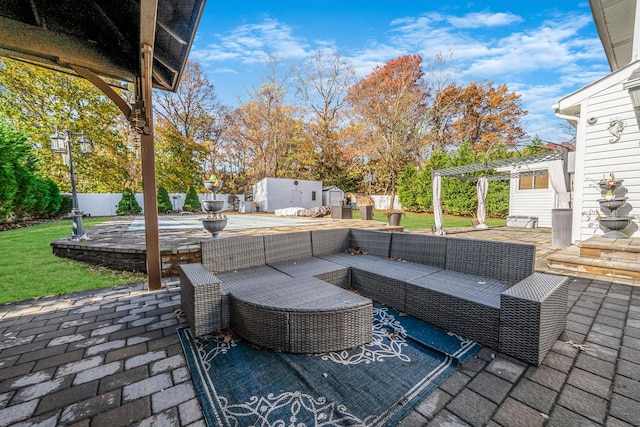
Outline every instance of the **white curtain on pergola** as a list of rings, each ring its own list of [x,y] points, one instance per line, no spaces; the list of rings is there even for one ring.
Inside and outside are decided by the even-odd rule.
[[[434,226],[434,234],[442,236],[446,234],[442,228],[443,224],[443,216],[441,198],[441,177],[436,175],[433,179],[433,198]]]
[[[480,177],[477,182],[477,193],[478,203],[476,215],[479,223],[475,228],[483,229],[487,229],[489,227],[485,224],[486,214],[486,198],[488,190],[488,181],[487,177]]]
[[[556,208],[565,209],[570,209],[570,194],[567,190],[567,188],[564,169],[562,160],[553,160],[548,163],[548,173],[551,184],[556,194]]]

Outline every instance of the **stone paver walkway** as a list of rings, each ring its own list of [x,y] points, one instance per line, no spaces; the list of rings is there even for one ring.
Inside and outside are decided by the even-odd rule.
[[[181,304],[178,283],[170,278],[162,291],[149,292],[140,284],[0,305],[0,426],[53,426],[57,425],[100,426],[158,425],[205,426],[175,328],[186,324],[185,318],[175,316]],[[573,278],[570,285],[568,327],[540,367],[530,366],[486,348],[468,361],[430,395],[402,422],[401,426],[543,426],[640,425],[640,287],[613,282],[606,277],[586,276]],[[520,231],[500,229],[483,232],[449,234],[454,237],[487,238],[538,243],[537,269],[544,270],[544,253],[551,252],[549,230]]]

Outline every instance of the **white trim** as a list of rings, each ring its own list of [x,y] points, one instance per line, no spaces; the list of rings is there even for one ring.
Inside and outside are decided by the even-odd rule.
[[[580,117],[577,128],[576,135],[576,141],[575,162],[576,166],[574,174],[574,183],[580,183],[580,185],[575,185],[574,191],[572,227],[572,232],[571,243],[581,240],[582,224],[582,210],[584,195],[581,183],[584,183],[585,172],[584,168],[586,151],[586,139],[587,129],[586,122],[587,118],[583,117],[582,113],[587,111],[586,100],[580,106]]]
[[[576,107],[587,99],[624,80],[629,78],[633,71],[640,65],[640,61],[635,61],[621,68],[586,86],[562,98],[552,105],[556,112],[556,113],[563,114],[572,107]]]
[[[640,41],[640,25],[636,24],[640,22],[640,7],[638,7],[638,2],[636,0],[634,21],[634,25],[632,43],[631,64],[639,59]]]

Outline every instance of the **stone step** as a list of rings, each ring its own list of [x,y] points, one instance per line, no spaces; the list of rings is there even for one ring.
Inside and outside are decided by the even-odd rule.
[[[583,256],[599,258],[613,259],[635,261],[640,261],[640,238],[622,239],[611,239],[598,236],[594,236],[579,244],[580,250],[580,254]]]
[[[568,273],[586,273],[602,275],[619,278],[640,279],[640,264],[636,257],[640,252],[629,250],[615,250],[611,243],[606,247],[604,243],[596,242],[592,242],[585,247],[586,242],[582,242],[580,246],[571,246],[548,256],[547,259],[549,268],[554,271]]]

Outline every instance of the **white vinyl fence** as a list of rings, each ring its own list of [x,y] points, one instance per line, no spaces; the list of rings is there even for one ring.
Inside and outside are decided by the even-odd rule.
[[[377,210],[388,210],[391,197],[390,195],[372,195],[374,202],[374,208]],[[396,195],[394,200],[393,209],[401,211],[402,207],[399,201],[399,197]]]
[[[84,212],[84,214],[92,216],[115,216],[118,203],[122,198],[122,193],[78,193],[78,202],[80,210]],[[184,204],[186,193],[171,193],[169,194],[174,210],[181,211]],[[216,200],[225,200],[223,211],[233,210],[233,206],[228,203],[229,194],[216,194]],[[136,193],[135,198],[139,205],[144,209],[144,199],[142,193]],[[212,196],[210,192],[209,194],[198,194],[199,201],[206,200],[211,200]],[[236,195],[241,203],[244,201],[244,195]]]

